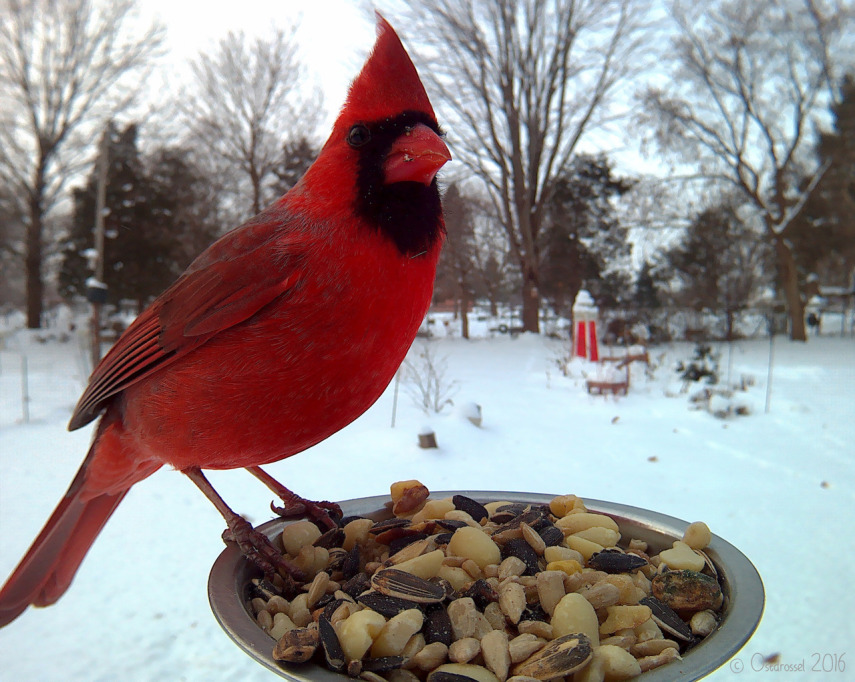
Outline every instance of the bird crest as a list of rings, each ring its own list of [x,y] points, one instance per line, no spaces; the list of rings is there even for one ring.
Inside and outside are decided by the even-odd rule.
[[[435,121],[435,114],[415,67],[394,29],[381,15],[377,12],[377,38],[371,53],[361,71],[351,84],[346,102],[342,110],[342,118],[346,111],[348,120],[378,120],[398,114],[403,111],[416,111],[427,114]]]

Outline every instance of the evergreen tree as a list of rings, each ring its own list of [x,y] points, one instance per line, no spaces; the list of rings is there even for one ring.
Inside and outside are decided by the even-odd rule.
[[[544,260],[541,269],[541,292],[558,314],[568,314],[579,289],[589,286],[599,302],[618,299],[619,292],[611,290],[611,285],[619,283],[614,277],[606,277],[607,272],[623,260],[628,259],[630,252],[627,230],[615,215],[614,200],[625,194],[633,185],[628,179],[615,177],[610,161],[604,156],[581,155],[576,157],[566,174],[559,177],[555,183],[549,204],[543,248]]]
[[[124,299],[136,300],[140,309],[170,284],[198,252],[212,240],[214,230],[209,214],[213,203],[204,202],[199,195],[201,182],[178,151],[161,150],[154,155],[149,170],[140,155],[137,144],[137,127],[132,124],[120,132],[113,127],[109,136],[105,215],[104,280],[108,288],[108,301],[115,304]],[[59,279],[61,293],[67,297],[85,293],[87,280],[93,273],[85,253],[93,247],[98,169],[94,169],[85,187],[75,189],[73,197],[74,204],[70,234],[64,250]]]
[[[474,210],[473,199],[462,193],[458,185],[452,183],[444,193],[443,204],[445,216],[446,238],[438,265],[435,292],[436,298],[453,298],[461,317],[461,334],[463,338],[469,338],[468,327],[468,314],[474,298],[473,282],[477,266],[475,231],[473,216]]]
[[[303,136],[294,140],[287,141],[283,146],[283,154],[280,163],[273,169],[273,173],[277,179],[274,185],[274,193],[282,195],[295,185],[318,156],[319,150],[317,146]]]
[[[511,275],[513,270],[513,263],[509,263],[507,252],[497,248],[495,243],[485,243],[480,243],[478,269],[478,291],[482,291],[489,303],[491,316],[496,318],[499,314],[499,303],[507,303],[511,296],[511,291],[520,289],[512,281]]]
[[[732,202],[725,201],[702,211],[693,217],[682,239],[664,254],[664,267],[672,272],[680,282],[681,287],[677,297],[681,303],[697,311],[705,311],[724,314],[725,320],[725,338],[732,338],[735,318],[738,312],[749,306],[760,292],[761,287],[770,283],[773,273],[771,248],[768,243],[758,239],[757,231],[739,217],[739,207]]]
[[[25,302],[25,273],[24,264],[25,224],[25,212],[19,197],[14,194],[8,186],[0,184],[0,271],[3,275],[0,279],[0,311],[7,306],[23,309]]]
[[[659,270],[653,265],[645,259],[639,271],[635,281],[633,300],[635,306],[645,311],[650,311],[658,309],[662,305],[659,294]]]
[[[221,226],[229,228],[234,226],[226,224],[219,210],[219,197],[206,175],[191,161],[192,155],[189,150],[176,147],[163,147],[154,151],[147,161],[148,175],[159,219],[176,237],[175,250],[171,253],[173,278],[178,276],[195,257],[211,244],[222,231]]]
[[[844,78],[840,88],[840,97],[831,107],[833,124],[831,130],[820,134],[816,148],[816,154],[821,165],[827,165],[826,171],[806,204],[802,218],[799,222],[793,236],[794,248],[802,279],[815,271],[824,283],[844,286],[849,284],[855,265],[855,75],[851,74]]]

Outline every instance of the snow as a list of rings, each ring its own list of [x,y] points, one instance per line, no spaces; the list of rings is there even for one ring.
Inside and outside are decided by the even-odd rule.
[[[768,604],[759,629],[739,655],[751,679],[758,657],[780,652],[780,663],[814,665],[818,655],[845,655],[855,641],[855,594],[847,575],[855,560],[850,519],[855,518],[855,425],[855,339],[819,336],[804,345],[776,338],[770,412],[765,412],[769,339],[715,346],[732,377],[748,387],[733,397],[751,405],[751,414],[720,419],[691,403],[674,370],[677,360],[689,360],[693,347],[687,343],[650,348],[651,369],[634,364],[628,396],[588,396],[584,381],[598,370],[579,359],[567,363],[569,377],[560,372],[558,360],[567,354],[567,342],[530,335],[470,339],[445,337],[430,342],[437,358],[447,360],[446,381],[456,381],[455,407],[426,416],[403,390],[399,392],[395,428],[390,427],[395,383],[363,417],[312,450],[268,467],[269,472],[301,495],[321,500],[386,494],[393,481],[417,478],[432,489],[481,489],[568,493],[634,505],[692,521],[701,520],[751,558],[764,580]],[[163,470],[133,488],[92,548],[67,595],[49,609],[30,609],[0,633],[0,680],[270,680],[271,675],[236,648],[216,624],[207,604],[206,575],[221,549],[221,517],[188,480],[175,472]],[[85,353],[76,341],[16,332],[0,340],[0,581],[12,570],[64,492],[86,452],[91,428],[68,433],[64,428],[86,377]],[[231,505],[257,524],[269,518],[270,495],[253,476],[237,471],[209,473],[212,482]],[[421,450],[416,437],[427,421],[436,432],[439,449]],[[22,358],[27,356],[29,423],[22,422]],[[481,406],[482,424],[476,427],[466,418],[470,402]],[[728,680],[732,674],[726,665],[707,679]],[[457,328],[433,325],[441,334]]]
[[[87,288],[108,289],[107,285],[93,276],[91,276],[86,279],[85,283]]]

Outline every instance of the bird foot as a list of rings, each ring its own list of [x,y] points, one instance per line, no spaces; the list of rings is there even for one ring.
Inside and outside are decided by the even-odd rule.
[[[274,547],[267,536],[253,528],[243,517],[236,515],[228,520],[228,528],[223,534],[223,540],[227,542],[235,542],[247,559],[254,564],[269,578],[277,574],[286,579],[291,578],[298,581],[305,581],[308,577],[300,567]]]
[[[271,510],[283,518],[292,518],[304,515],[319,526],[323,530],[328,530],[338,527],[338,522],[344,517],[339,505],[333,502],[326,501],[314,502],[301,497],[291,491],[259,467],[246,467],[249,472],[260,480],[285,503],[282,507],[278,507],[271,503]]]
[[[183,471],[214,505],[224,518],[228,528],[222,535],[224,542],[235,542],[239,547],[246,558],[257,566],[269,579],[278,574],[287,582],[291,579],[304,582],[307,578],[305,573],[295,562],[284,556],[280,550],[273,546],[267,536],[253,528],[249,522],[230,508],[211,485],[199,468],[191,467]]]
[[[279,507],[272,501],[270,506],[272,511],[281,517],[287,519],[301,516],[305,516],[326,530],[336,528],[343,515],[340,507],[337,503],[326,501],[310,501],[292,494],[292,498],[281,497],[287,505]]]

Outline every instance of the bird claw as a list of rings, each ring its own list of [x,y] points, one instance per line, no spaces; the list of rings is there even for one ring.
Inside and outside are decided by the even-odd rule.
[[[305,516],[318,525],[324,530],[328,530],[338,527],[338,523],[343,517],[343,513],[337,503],[326,501],[310,501],[295,495],[293,499],[283,501],[289,504],[280,507],[276,506],[275,502],[271,502],[270,507],[273,512],[281,517],[286,519]]]
[[[308,577],[305,572],[273,546],[267,536],[255,530],[243,517],[238,516],[230,521],[228,529],[222,535],[224,542],[235,542],[246,558],[260,569],[268,579],[278,574],[286,580],[291,579],[304,582]]]

